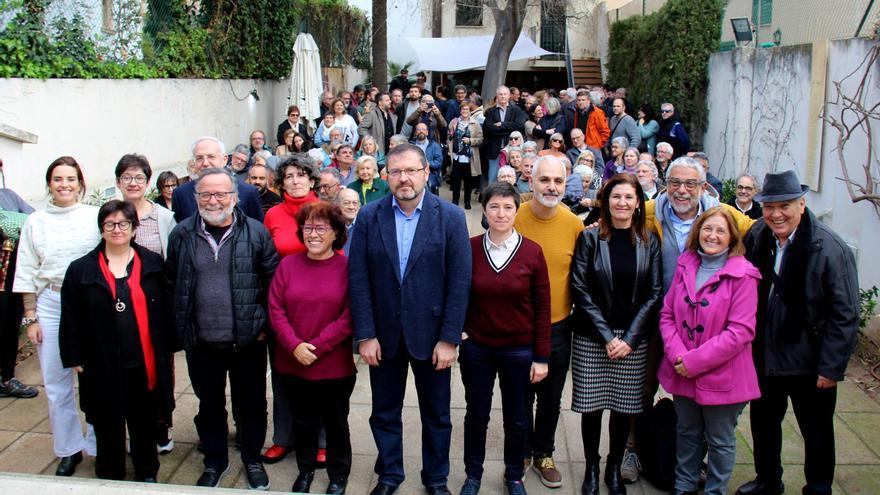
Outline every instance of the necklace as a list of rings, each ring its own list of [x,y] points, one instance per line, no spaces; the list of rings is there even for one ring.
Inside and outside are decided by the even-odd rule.
[[[126,308],[126,304],[117,296],[115,306],[115,310],[120,313],[124,312]],[[125,267],[130,263],[133,256],[133,250],[130,246],[126,258]],[[107,255],[108,261],[110,260],[109,255]]]

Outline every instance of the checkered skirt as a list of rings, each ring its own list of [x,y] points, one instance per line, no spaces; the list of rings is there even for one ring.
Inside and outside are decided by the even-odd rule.
[[[576,333],[573,337],[572,364],[571,362],[573,385],[572,412],[587,413],[607,409],[626,414],[637,414],[642,412],[642,397],[646,374],[647,350],[647,341],[643,341],[632,353],[622,360],[610,360],[604,347],[592,339]],[[626,332],[622,329],[613,329],[615,336],[620,337]]]

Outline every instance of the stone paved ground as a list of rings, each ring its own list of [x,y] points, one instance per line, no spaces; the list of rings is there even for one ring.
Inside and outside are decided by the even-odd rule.
[[[848,380],[840,385],[835,421],[838,464],[834,492],[852,495],[880,494],[880,406]],[[28,400],[0,398],[0,472],[52,475],[58,462],[53,454],[45,395],[41,387],[38,398]],[[161,457],[160,482],[193,485],[202,470],[202,457],[195,449],[197,438],[192,419],[197,409],[197,400],[190,386],[182,353],[178,353],[176,360],[177,371],[175,424],[174,435],[176,447],[169,455]],[[377,452],[368,426],[370,407],[370,384],[366,364],[359,362],[357,384],[352,397],[350,421],[354,459],[348,494],[366,495],[377,480],[372,468]],[[526,474],[526,486],[531,494],[577,494],[583,478],[584,460],[579,428],[579,416],[569,410],[571,393],[569,380],[563,401],[563,411],[557,432],[557,450],[555,458],[564,478],[564,487],[554,490],[543,488],[533,471]],[[410,379],[404,410],[404,432],[407,478],[399,494],[423,494],[419,483],[420,455],[420,427],[415,390]],[[496,387],[492,420],[488,437],[486,469],[483,484],[483,494],[503,494],[502,432],[499,394]],[[450,488],[456,493],[464,479],[462,458],[463,440],[464,395],[459,372],[456,367],[453,371],[452,417],[453,423]],[[789,493],[798,493],[803,483],[803,441],[798,431],[793,414],[789,413],[784,424],[784,443],[785,481]],[[732,489],[753,477],[751,442],[747,412],[742,415],[738,429],[737,465],[731,483]],[[278,464],[267,466],[273,490],[288,492],[297,472],[294,459],[289,457]],[[18,369],[18,377],[27,384],[38,385],[42,382],[36,355],[23,362]],[[246,488],[246,482],[234,447],[230,447],[234,473],[224,480],[223,487]],[[628,494],[662,494],[645,481],[628,486]],[[94,460],[87,457],[76,473],[77,477],[94,478]],[[469,211],[469,222],[472,232],[479,232],[479,209]],[[321,470],[313,487],[316,492],[326,487],[326,474]],[[266,446],[271,438],[271,422]],[[602,453],[608,450],[603,442]]]

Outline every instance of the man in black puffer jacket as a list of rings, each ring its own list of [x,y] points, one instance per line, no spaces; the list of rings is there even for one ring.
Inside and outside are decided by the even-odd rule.
[[[279,259],[270,234],[261,223],[243,214],[237,207],[237,183],[226,169],[208,168],[201,171],[195,182],[198,215],[192,215],[176,226],[169,236],[166,272],[174,297],[173,307],[175,328],[185,350],[190,378],[200,404],[195,423],[203,447],[205,470],[197,482],[198,486],[217,486],[228,469],[227,433],[225,387],[228,373],[231,386],[233,413],[241,438],[241,455],[250,489],[268,489],[269,481],[261,462],[260,450],[264,442],[267,426],[267,405],[265,388],[267,311],[267,291]]]

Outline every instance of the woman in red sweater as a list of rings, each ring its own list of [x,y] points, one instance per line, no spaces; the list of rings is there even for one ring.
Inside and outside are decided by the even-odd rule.
[[[311,158],[304,154],[290,154],[281,158],[277,166],[276,186],[282,193],[283,202],[271,208],[265,215],[264,223],[272,237],[279,255],[282,258],[288,255],[305,252],[306,248],[298,235],[299,226],[296,220],[299,210],[306,204],[319,201],[318,195],[313,191],[318,178],[318,169]]]
[[[277,167],[276,186],[282,192],[283,202],[269,209],[265,216],[264,223],[272,237],[280,258],[293,254],[306,252],[306,247],[300,239],[297,215],[304,205],[320,201],[314,190],[318,175],[318,169],[308,154],[292,153],[281,158]],[[271,464],[282,461],[293,444],[292,434],[293,430],[291,414],[287,406],[286,392],[279,382],[278,373],[272,372],[273,395],[275,399],[273,406],[273,444],[263,455],[264,462]],[[269,347],[271,368],[276,371],[276,364],[274,358],[274,343],[270,342]]]
[[[495,181],[484,190],[482,203],[490,229],[484,234],[471,238],[473,256],[471,292],[460,353],[460,364],[467,406],[464,439],[464,461],[467,478],[461,491],[461,495],[473,495],[479,491],[483,470],[486,436],[496,373],[500,382],[505,436],[504,441],[505,482],[509,495],[526,494],[522,481],[524,473],[524,459],[528,456],[529,400],[530,383],[537,383],[547,375],[550,350],[550,286],[546,263],[540,246],[516,232],[513,223],[519,204],[519,194],[510,183]]]
[[[294,425],[294,442],[299,473],[292,487],[293,492],[308,493],[314,477],[319,431],[322,424],[326,430],[327,446],[327,470],[330,481],[325,493],[339,494],[344,493],[351,467],[352,458],[348,420],[349,402],[355,383],[355,369],[352,357],[352,325],[348,293],[347,259],[338,252],[346,241],[345,221],[338,206],[325,202],[314,202],[304,206],[297,215],[298,225],[297,236],[308,251],[283,258],[276,271],[269,292],[269,317],[277,339],[275,350],[275,368],[285,389]]]

